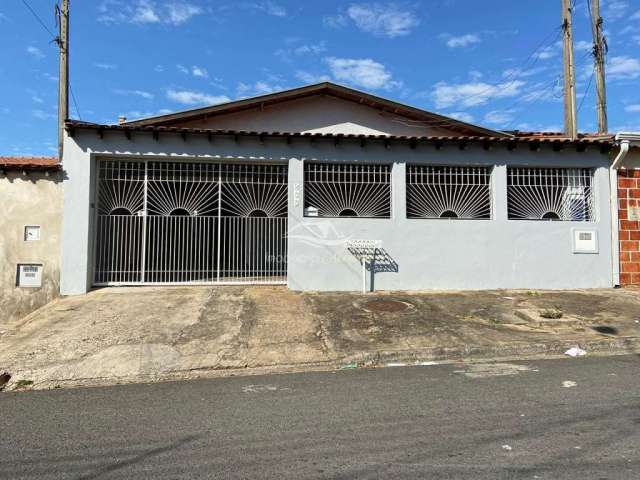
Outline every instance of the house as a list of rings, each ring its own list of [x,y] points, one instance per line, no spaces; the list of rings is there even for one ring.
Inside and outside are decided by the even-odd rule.
[[[619,283],[618,250],[612,228],[610,166],[617,146],[613,136],[581,135],[573,140],[558,134],[495,131],[327,82],[218,105],[112,125],[104,125],[71,120],[67,122],[63,162],[65,175],[61,281],[62,294],[82,294],[94,286],[122,285],[227,284],[285,284],[296,290],[387,290],[610,287]]]
[[[22,317],[58,296],[60,271],[60,235],[62,215],[62,172],[57,158],[45,157],[0,157],[0,203],[2,207],[0,218],[0,331],[5,323]]]

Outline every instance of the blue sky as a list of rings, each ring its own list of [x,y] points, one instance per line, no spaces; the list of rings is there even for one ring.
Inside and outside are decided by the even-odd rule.
[[[119,115],[135,118],[211,104],[326,80],[330,80],[409,104],[498,129],[553,130],[562,129],[560,18],[560,0],[528,1],[498,0],[437,0],[406,2],[367,2],[256,0],[72,0],[71,33],[71,83],[78,109],[71,103],[72,117],[89,121],[115,123]],[[57,50],[49,35],[20,0],[4,0],[0,6],[0,126],[0,154],[19,155],[55,154],[56,147]],[[602,0],[609,48],[608,87],[610,130],[640,130],[640,0]],[[575,18],[576,53],[581,131],[594,131],[596,127],[590,48],[591,33],[586,0],[577,0]],[[54,32],[53,0],[27,0],[48,27]]]

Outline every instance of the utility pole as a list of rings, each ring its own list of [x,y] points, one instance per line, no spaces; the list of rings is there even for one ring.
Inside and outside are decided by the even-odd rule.
[[[594,42],[593,51],[595,67],[597,97],[598,133],[604,134],[608,132],[607,103],[606,91],[605,68],[605,59],[607,51],[607,46],[603,31],[603,20],[600,14],[600,0],[592,0],[591,13],[592,19],[593,41]]]
[[[62,163],[64,138],[64,123],[69,117],[69,83],[68,79],[69,71],[69,0],[62,0],[62,9],[57,9],[59,29],[59,34],[57,41],[59,48],[59,83],[58,106],[58,144],[59,158]]]
[[[565,134],[572,139],[577,137],[577,117],[576,94],[575,68],[573,43],[572,20],[572,11],[571,0],[562,0],[563,57],[564,69],[564,116]]]

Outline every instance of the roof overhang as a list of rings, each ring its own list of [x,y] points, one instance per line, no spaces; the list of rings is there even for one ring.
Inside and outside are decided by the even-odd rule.
[[[539,150],[542,145],[552,146],[556,150],[574,147],[579,151],[584,151],[590,146],[596,147],[603,153],[607,153],[613,146],[613,137],[595,137],[582,135],[575,139],[558,136],[483,136],[479,135],[459,136],[401,136],[354,134],[245,131],[241,130],[219,130],[124,124],[120,125],[103,125],[73,120],[65,122],[68,134],[73,137],[78,130],[93,130],[102,139],[107,132],[119,133],[131,141],[134,134],[147,134],[158,140],[161,135],[179,135],[186,141],[189,136],[206,136],[211,142],[217,137],[230,137],[238,141],[242,138],[252,137],[263,141],[267,139],[280,139],[292,144],[293,140],[306,141],[328,140],[337,145],[343,142],[359,142],[362,147],[369,143],[382,143],[388,148],[394,145],[407,145],[413,149],[419,144],[433,144],[437,149],[446,144],[456,144],[463,150],[470,144],[482,144],[483,148],[489,149],[494,145],[504,145],[507,149],[514,150],[520,145],[528,145],[532,151]]]

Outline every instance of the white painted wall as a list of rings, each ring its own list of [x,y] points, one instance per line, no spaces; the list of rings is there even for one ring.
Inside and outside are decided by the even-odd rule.
[[[300,236],[329,221],[337,238],[382,239],[384,248],[399,266],[395,273],[380,273],[375,276],[375,288],[379,290],[522,288],[587,288],[612,286],[612,270],[608,170],[608,157],[595,149],[581,154],[571,150],[556,152],[546,148],[539,152],[532,152],[524,145],[512,153],[500,146],[489,152],[474,146],[462,152],[454,144],[439,151],[430,145],[420,145],[414,150],[404,143],[393,144],[388,150],[379,142],[370,142],[363,148],[356,142],[343,142],[336,146],[332,141],[319,140],[313,143],[297,138],[289,145],[282,140],[267,138],[263,144],[252,138],[234,139],[217,137],[210,143],[205,136],[188,136],[186,142],[179,135],[161,135],[157,142],[148,134],[134,134],[130,141],[120,132],[107,132],[102,140],[95,132],[79,131],[74,139],[66,139],[64,164],[66,172],[63,235],[62,294],[84,293],[90,287],[93,202],[93,164],[101,156],[127,158],[285,162],[289,164],[289,287],[298,290],[358,290],[361,285],[361,272],[357,260],[349,254],[344,243],[328,244],[317,241],[315,246]],[[393,164],[393,217],[389,219],[333,219],[303,218],[303,199],[293,193],[301,190],[304,161],[341,162],[375,162]],[[595,191],[599,210],[598,222],[549,222],[508,220],[506,210],[506,165],[595,167],[596,171]],[[407,163],[496,165],[493,175],[494,203],[494,220],[429,220],[405,218],[404,172]],[[599,235],[599,254],[573,254],[572,249],[572,232],[575,227],[594,229]]]
[[[358,134],[379,134],[416,136],[427,135],[457,135],[439,125],[428,125],[389,113],[384,113],[376,109],[334,97],[324,95],[290,101],[241,112],[217,116],[203,120],[195,120],[176,123],[175,126],[197,128],[255,131],[300,132]]]

